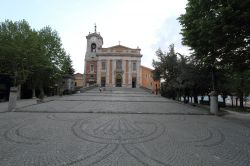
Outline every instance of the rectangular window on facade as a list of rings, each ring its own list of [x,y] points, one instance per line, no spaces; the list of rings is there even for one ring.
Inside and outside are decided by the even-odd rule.
[[[122,61],[121,60],[117,60],[116,63],[116,69],[118,70],[122,70]]]
[[[136,62],[133,62],[133,66],[132,67],[133,71],[136,71]]]
[[[90,71],[93,72],[94,72],[94,65],[90,65]]]
[[[106,62],[102,62],[102,70],[106,70]]]

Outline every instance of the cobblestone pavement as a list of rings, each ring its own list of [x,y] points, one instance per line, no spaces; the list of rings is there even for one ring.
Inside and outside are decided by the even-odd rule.
[[[20,108],[33,105],[37,104],[37,100],[39,99],[36,98],[34,99],[25,99],[17,100],[16,107],[17,109]],[[8,110],[8,104],[10,103],[6,102],[0,102],[0,113],[5,112],[9,111]],[[56,99],[60,97],[58,96],[49,96],[51,97],[47,97],[44,99],[47,103],[47,101],[57,100]]]
[[[195,108],[191,106],[182,104],[182,105],[178,104],[174,101],[155,95],[149,93],[141,89],[114,88],[110,89],[106,88],[106,90],[101,92],[100,93],[98,88],[86,92],[69,96],[65,96],[52,101],[37,105],[33,105],[25,107],[18,108],[17,111],[28,112],[56,112],[54,113],[63,112],[76,112],[74,113],[83,112],[92,112],[121,113],[144,113],[173,114],[206,114],[209,112],[203,111],[197,111],[198,108]]]
[[[250,124],[249,119],[237,119],[233,117],[218,117],[209,115],[205,112],[194,107],[183,105],[148,93],[137,88],[135,94],[129,89],[118,89],[108,90],[101,93],[95,89],[82,94],[65,97],[46,103],[19,108],[18,112],[0,113],[0,166],[26,166],[35,165],[44,166],[85,166],[89,165],[102,166],[177,166],[185,165],[196,166],[203,165],[232,166],[250,165]],[[85,113],[89,110],[94,110],[99,113]],[[142,114],[132,114],[133,111],[138,112],[142,112]]]

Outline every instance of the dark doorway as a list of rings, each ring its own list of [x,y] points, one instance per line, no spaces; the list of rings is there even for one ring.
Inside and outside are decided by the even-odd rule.
[[[136,77],[132,78],[132,88],[136,88],[136,78],[134,78]]]
[[[105,87],[106,82],[106,78],[105,77],[101,77],[101,87]]]
[[[116,87],[121,87],[122,85],[122,78],[121,74],[118,74],[116,77]]]
[[[158,95],[158,88],[156,83],[156,95]]]

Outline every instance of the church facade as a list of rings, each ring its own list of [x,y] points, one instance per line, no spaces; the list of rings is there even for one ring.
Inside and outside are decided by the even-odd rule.
[[[94,33],[90,33],[86,36],[87,42],[87,47],[85,57],[85,68],[84,72],[85,76],[85,83],[87,86],[96,84],[103,87],[124,87],[133,88],[141,86],[141,58],[142,56],[139,48],[131,48],[120,45],[113,46],[111,47],[103,48],[103,39],[100,34],[96,32],[96,26]]]

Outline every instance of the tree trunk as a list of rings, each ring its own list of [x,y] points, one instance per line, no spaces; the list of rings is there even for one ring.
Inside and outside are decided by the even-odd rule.
[[[231,96],[231,102],[232,106],[231,104],[232,108],[234,107],[233,100],[233,96]]]
[[[197,105],[198,101],[198,96],[196,95],[194,95],[194,103],[196,103]]]
[[[179,89],[178,94],[178,101],[181,101],[181,94]]]
[[[240,108],[242,108],[243,110],[244,106],[244,97],[243,93],[244,83],[244,79],[243,74],[240,79],[240,86],[241,88],[239,93],[240,103]]]
[[[40,97],[39,97],[42,101],[44,98],[44,90],[41,86],[40,91]]]
[[[227,97],[223,96],[223,105],[226,106],[226,98]]]
[[[240,99],[239,97],[240,101],[240,108],[242,108],[243,110],[244,106],[244,101],[243,92],[240,93]]]
[[[215,68],[214,64],[210,67],[212,67],[211,70],[211,75],[212,87],[212,91],[216,91],[217,87],[217,83],[216,70],[216,66]]]
[[[21,85],[19,85],[21,84],[17,85],[17,100],[20,100],[21,98]]]

